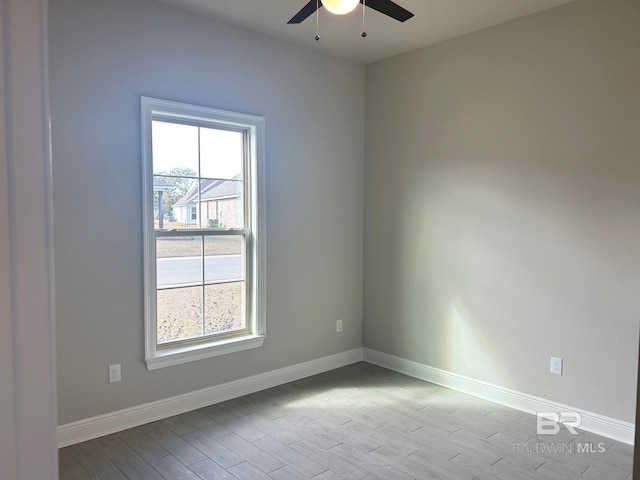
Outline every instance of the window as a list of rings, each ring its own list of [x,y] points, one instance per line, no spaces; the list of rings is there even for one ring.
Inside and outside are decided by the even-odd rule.
[[[142,130],[144,253],[145,265],[145,354],[148,369],[154,369],[261,346],[266,334],[265,328],[264,159],[264,118],[143,97],[142,102]]]

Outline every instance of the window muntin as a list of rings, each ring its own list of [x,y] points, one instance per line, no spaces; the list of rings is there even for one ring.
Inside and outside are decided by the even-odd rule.
[[[151,99],[143,98],[143,162],[145,194],[145,289],[146,357],[149,368],[158,368],[154,359],[168,356],[189,357],[188,352],[198,350],[197,359],[261,345],[264,336],[264,284],[258,284],[264,273],[264,243],[258,232],[262,230],[258,212],[264,212],[263,168],[257,157],[264,150],[263,118]],[[161,360],[168,364],[182,363],[182,360]],[[230,341],[239,344],[230,347]]]

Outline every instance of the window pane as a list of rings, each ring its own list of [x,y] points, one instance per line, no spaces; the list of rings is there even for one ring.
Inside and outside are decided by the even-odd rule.
[[[243,182],[235,180],[215,180],[210,179],[201,181],[201,203],[200,207],[202,222],[202,228],[245,228],[244,215],[244,201]]]
[[[153,120],[152,125],[152,140],[153,174],[159,174],[192,177],[198,176],[198,127]]]
[[[243,239],[242,235],[225,237],[205,237],[204,241],[205,247],[205,283],[225,282],[244,279]]]
[[[156,239],[156,257],[157,287],[161,288],[199,284],[202,285],[203,277],[202,237],[171,237]]]
[[[158,344],[201,336],[203,331],[203,317],[202,313],[203,297],[203,287],[190,287],[165,290],[158,290],[157,295],[157,324]]]
[[[245,286],[243,282],[225,284],[211,285],[205,287],[205,334],[210,334],[219,333],[242,329],[246,328],[244,309],[244,304]]]
[[[204,177],[222,179],[242,179],[243,162],[244,154],[244,135],[242,132],[222,130],[210,128],[201,128],[200,135],[201,157],[201,169],[200,176]]]
[[[154,220],[156,229],[178,229],[193,228],[197,227],[198,183],[196,179],[181,177],[154,176]]]

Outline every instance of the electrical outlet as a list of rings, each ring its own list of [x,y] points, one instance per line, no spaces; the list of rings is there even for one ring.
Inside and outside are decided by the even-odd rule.
[[[558,357],[551,357],[550,366],[550,373],[561,376],[563,373],[563,359]]]
[[[109,383],[113,383],[120,382],[121,380],[121,367],[120,363],[115,365],[110,365],[109,368]]]
[[[342,319],[338,319],[336,322],[336,332],[341,333],[343,329],[343,321]]]

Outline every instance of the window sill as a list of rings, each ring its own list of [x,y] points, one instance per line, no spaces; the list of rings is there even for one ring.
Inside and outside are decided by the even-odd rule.
[[[261,347],[267,335],[248,335],[246,336],[195,345],[183,346],[156,351],[154,356],[146,359],[146,362],[148,370],[153,370],[195,361],[245,350]]]

